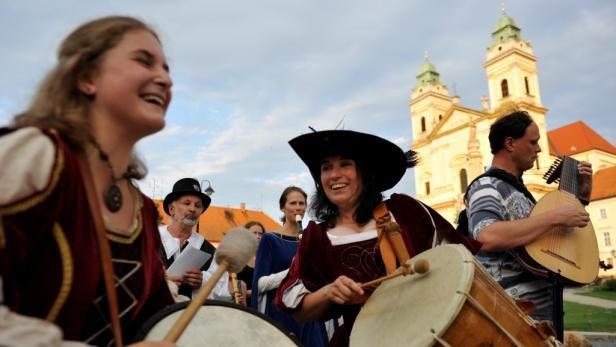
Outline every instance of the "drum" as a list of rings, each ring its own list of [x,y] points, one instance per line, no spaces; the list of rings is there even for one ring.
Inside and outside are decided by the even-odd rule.
[[[521,310],[499,285],[490,276],[467,249],[460,245],[443,245],[418,254],[414,259],[427,259],[430,264],[430,270],[422,275],[400,276],[382,283],[374,292],[362,308],[353,326],[350,338],[350,347],[373,346],[555,346],[554,338],[545,334],[536,327],[533,320]]]
[[[227,302],[212,300],[207,300],[199,310],[176,344],[183,347],[197,346],[262,346],[266,347],[277,346],[288,347],[300,345],[294,337],[280,327],[267,316],[243,306]],[[162,341],[171,328],[178,319],[190,302],[186,301],[168,306],[146,321],[134,340]]]

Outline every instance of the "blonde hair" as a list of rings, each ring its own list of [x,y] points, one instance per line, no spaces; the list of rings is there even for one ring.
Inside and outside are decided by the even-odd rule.
[[[121,16],[109,16],[87,22],[81,25],[65,38],[59,47],[57,64],[51,70],[40,84],[29,106],[25,111],[14,118],[14,125],[19,127],[32,126],[56,129],[71,147],[81,149],[91,136],[88,114],[88,107],[93,97],[83,93],[79,88],[79,81],[95,74],[106,52],[115,47],[122,39],[126,33],[137,30],[146,30],[159,39],[157,34],[145,23],[133,17]],[[146,170],[144,164],[133,154],[133,160],[129,168],[130,176],[134,178],[141,178],[145,176]]]

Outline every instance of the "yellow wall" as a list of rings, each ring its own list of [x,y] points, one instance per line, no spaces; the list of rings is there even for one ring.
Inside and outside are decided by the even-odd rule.
[[[412,149],[419,153],[420,162],[415,168],[415,185],[416,197],[429,205],[454,225],[459,211],[465,208],[462,199],[464,193],[460,183],[460,169],[467,169],[467,184],[484,171],[483,169],[491,164],[492,157],[488,139],[489,127],[499,117],[515,109],[526,110],[540,128],[540,145],[543,151],[538,156],[538,166],[528,170],[523,177],[526,185],[537,199],[541,198],[544,194],[557,188],[557,184],[547,185],[542,177],[556,157],[549,155],[546,118],[547,109],[541,104],[539,81],[535,57],[529,42],[512,40],[490,48],[487,52],[485,65],[489,94],[488,102],[482,104],[483,110],[476,110],[459,105],[459,97],[450,97],[444,84],[427,85],[412,91],[409,104],[413,138]],[[590,203],[588,208],[597,235],[601,259],[616,261],[616,197]],[[590,161],[595,171],[616,165],[616,156],[602,151],[593,150],[573,155],[574,159]],[[505,77],[508,82],[510,96],[502,98],[501,82]],[[604,232],[610,233],[612,246],[604,246]],[[426,131],[420,131],[421,117],[426,119]],[[607,219],[600,219],[600,209],[607,209]],[[616,275],[616,269],[608,273],[601,271],[600,276]],[[426,182],[430,183],[430,193],[426,194]],[[525,76],[528,81],[528,92],[524,80]]]
[[[616,201],[616,197],[594,201],[587,207],[587,211],[589,212],[597,238],[599,249],[599,258],[607,263],[612,263],[615,267],[608,271],[601,270],[599,274],[600,277],[616,277]],[[606,244],[606,232],[609,236],[610,244]]]

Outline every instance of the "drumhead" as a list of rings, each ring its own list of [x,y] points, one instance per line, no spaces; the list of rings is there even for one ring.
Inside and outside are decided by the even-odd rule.
[[[460,245],[444,245],[429,250],[417,255],[412,259],[427,259],[431,265],[429,271],[422,275],[400,276],[382,283],[374,292],[362,308],[353,326],[350,338],[350,346],[354,347],[371,346],[430,346],[434,344],[433,334],[441,337],[455,319],[466,301],[466,296],[457,293],[457,291],[468,293],[472,284],[475,269],[473,257],[467,249]]]
[[[207,300],[197,313],[178,341],[177,346],[262,346],[266,347],[277,346],[300,346],[295,337],[284,330],[268,317],[258,312],[244,306],[222,301],[212,300]],[[162,341],[166,335],[184,311],[190,302],[187,301],[171,305],[160,311],[145,322],[134,340]]]

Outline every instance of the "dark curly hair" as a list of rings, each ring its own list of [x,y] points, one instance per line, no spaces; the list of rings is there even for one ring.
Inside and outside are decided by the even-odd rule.
[[[492,154],[495,154],[504,148],[504,142],[507,137],[511,137],[514,139],[518,139],[524,136],[526,130],[533,122],[533,121],[529,114],[525,111],[515,111],[499,119],[490,126],[489,140]]]

